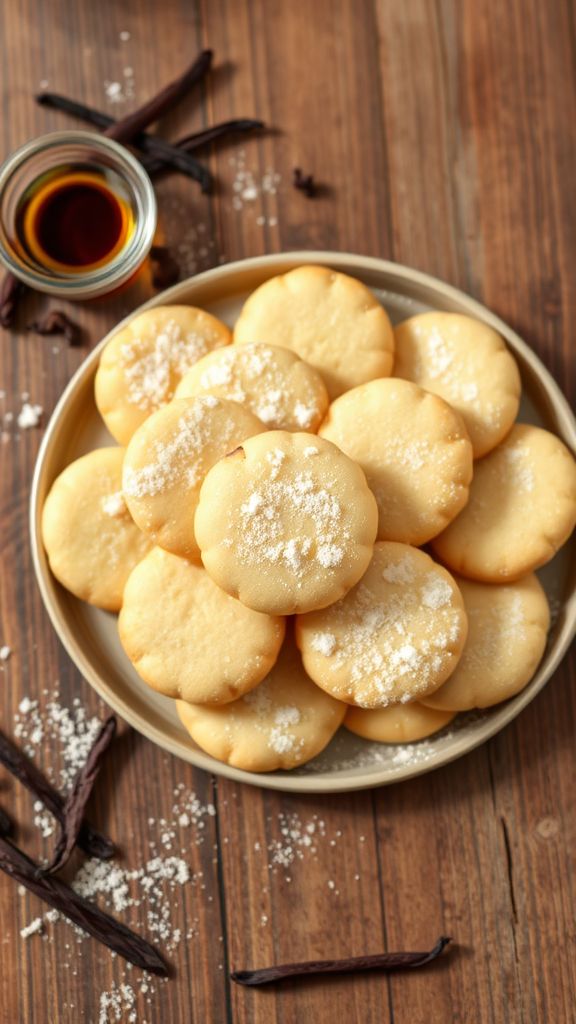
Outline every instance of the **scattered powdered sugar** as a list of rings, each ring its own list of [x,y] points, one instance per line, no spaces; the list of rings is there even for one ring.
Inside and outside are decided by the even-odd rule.
[[[269,747],[279,754],[290,752],[296,743],[296,738],[294,734],[289,731],[290,727],[298,725],[301,719],[301,715],[299,709],[293,706],[285,706],[277,709],[274,715],[274,725],[270,732]]]
[[[503,475],[514,489],[524,492],[533,492],[535,482],[533,468],[530,462],[530,450],[524,445],[517,445],[511,444],[502,448],[501,453],[503,460]]]
[[[478,385],[473,382],[462,383],[460,390],[460,395],[465,402],[472,402],[478,398],[479,392]]]
[[[306,446],[303,451],[304,456],[307,458],[313,457],[319,454],[319,449],[315,446]]]
[[[424,764],[438,754],[438,747],[434,742],[422,741],[403,746],[364,741],[352,735],[345,730],[341,730],[322,753],[307,763],[304,770],[315,773],[322,773],[329,771],[380,770],[384,768],[392,769]],[[450,736],[450,732],[442,731],[443,740]]]
[[[282,706],[276,712],[274,718],[275,724],[285,727],[298,724],[301,718],[300,711],[294,706]]]
[[[400,437],[386,439],[385,449],[386,457],[400,464],[405,469],[416,471],[421,469],[430,463],[438,461],[439,451],[438,445],[433,445],[427,440],[412,440],[407,437]]]
[[[104,80],[104,92],[107,100],[114,105],[121,105],[135,97],[135,79],[133,67],[125,66],[122,71],[122,75],[121,80]]]
[[[74,877],[72,885],[78,894],[90,900],[99,897],[103,898],[104,904],[116,914],[121,914],[131,907],[140,907],[144,909],[147,932],[154,938],[161,940],[162,948],[169,953],[173,952],[183,939],[194,936],[184,935],[180,929],[175,929],[172,923],[172,915],[180,900],[179,889],[189,884],[198,885],[200,875],[192,875],[187,862],[181,857],[160,855],[148,859],[142,867],[130,870],[121,867],[113,861],[87,860]]]
[[[216,339],[215,331],[207,324],[202,331],[194,330],[184,331],[176,320],[170,318],[154,335],[153,340],[135,337],[121,346],[120,361],[127,386],[127,398],[130,403],[145,411],[159,407],[171,399],[175,385],[208,350]]]
[[[178,419],[175,430],[166,441],[157,440],[153,443],[150,461],[136,469],[128,465],[124,466],[123,481],[124,492],[131,498],[153,497],[185,482],[191,489],[201,480],[206,468],[204,455],[207,446],[217,444],[221,454],[225,454],[237,430],[233,418],[219,416],[216,421],[211,413],[216,409],[222,409],[221,402],[211,395],[196,397]]]
[[[310,640],[310,645],[313,650],[329,658],[335,651],[337,644],[337,640],[334,634],[327,632],[321,631],[313,634]]]
[[[408,587],[387,594],[385,601],[380,600],[371,587],[362,582],[342,600],[326,611],[326,625],[333,625],[336,643],[326,645],[322,653],[332,661],[330,667],[333,672],[343,670],[341,693],[344,698],[353,696],[356,703],[364,707],[383,707],[394,701],[408,702],[428,687],[430,678],[435,679],[452,657],[450,645],[457,641],[462,628],[459,609],[451,606],[452,592],[448,584],[434,573],[430,573],[422,588]],[[323,631],[311,631],[310,642],[314,650],[320,636],[319,645],[324,646]],[[422,615],[422,603],[431,616],[428,622]],[[405,576],[402,567],[398,574],[403,581],[408,574],[407,567]],[[382,571],[389,574],[392,567],[388,565]]]
[[[480,397],[480,389],[477,381],[470,379],[475,371],[474,365],[468,363],[463,346],[459,351],[436,327],[429,332],[418,323],[412,328],[417,339],[424,340],[422,355],[418,362],[418,373],[422,379],[437,382],[440,387],[444,389],[454,403],[470,404],[478,408]],[[500,415],[500,408],[485,403],[482,408],[483,415],[490,419]],[[455,323],[452,327],[452,332],[459,333],[459,327]]]
[[[12,653],[11,648],[7,645],[2,645],[0,648],[0,661],[5,662],[9,659]]]
[[[127,508],[122,490],[103,497],[101,501],[101,507],[105,514],[113,518],[118,518],[123,516],[127,513]]]
[[[344,556],[344,550],[341,546],[334,544],[322,544],[318,546],[316,558],[324,568],[333,568],[341,564]]]
[[[267,216],[260,212],[262,200],[269,196],[275,196],[281,184],[281,175],[272,168],[267,168],[262,174],[246,166],[245,151],[240,149],[236,154],[229,159],[229,165],[234,168],[235,173],[232,185],[232,209],[239,212],[246,210],[259,210],[255,222],[260,226],[268,225],[273,227],[278,223],[275,215]]]
[[[117,861],[85,860],[71,881],[73,889],[90,900],[97,900],[107,911],[128,921],[141,934],[150,936],[169,955],[199,936],[199,921],[196,916],[185,928],[179,926],[184,890],[193,888],[199,894],[206,890],[203,871],[193,872],[188,860],[191,846],[200,846],[209,839],[207,824],[217,814],[213,803],[204,803],[181,782],[174,790],[170,818],[147,819],[150,833],[148,856],[140,867],[127,867]],[[70,709],[60,703],[58,691],[43,695],[50,698],[41,711],[39,701],[24,697],[15,718],[15,734],[24,742],[26,753],[34,759],[41,749],[49,749],[51,758],[58,754],[64,769],[58,773],[48,767],[45,772],[64,791],[85,759],[101,720],[91,717],[76,699]],[[132,972],[131,965],[117,961],[122,978],[100,996],[100,1021],[139,1020],[136,1008],[138,997],[149,1003],[160,982],[144,971],[129,985],[124,981]],[[83,931],[70,923],[56,909],[50,909],[21,928],[21,936],[26,939],[39,933],[44,941],[50,941],[53,926],[61,924],[70,928],[76,939],[77,956],[82,956],[81,944],[92,941]],[[43,817],[50,818],[38,801],[34,806],[36,824],[47,837],[54,829],[54,820],[45,832]],[[286,708],[281,721],[292,717],[291,709]]]
[[[411,557],[404,556],[395,562],[391,562],[383,568],[382,575],[383,579],[387,582],[395,584],[411,584],[415,578],[415,569]]]
[[[317,410],[313,407],[307,406],[301,402],[297,402],[294,408],[294,416],[299,426],[304,430],[309,427],[310,427],[314,419],[317,414]]]
[[[182,278],[193,275],[225,261],[224,257],[218,257],[217,234],[211,222],[208,207],[206,211],[206,221],[201,220],[201,215],[197,207],[191,207],[190,202],[183,201],[178,195],[163,195],[161,189],[158,193],[160,220],[164,226],[167,238],[179,239],[174,247]]]
[[[138,1019],[136,1008],[136,994],[132,986],[125,983],[117,985],[113,983],[109,991],[102,992],[100,996],[98,1024],[112,1024],[112,1022],[126,1021],[130,1024],[135,1024]]]
[[[268,844],[267,851],[269,858],[268,866],[273,869],[290,867],[296,860],[304,860],[306,853],[316,857],[322,841],[326,838],[327,830],[325,821],[314,814],[308,822],[303,821],[298,813],[279,812],[277,816],[280,838],[271,840]],[[272,821],[271,815],[267,820]]]
[[[424,606],[431,609],[439,609],[444,607],[452,601],[453,595],[453,591],[449,583],[435,572],[431,572],[425,581],[420,591],[421,600]]]
[[[33,820],[34,824],[39,830],[43,838],[47,838],[54,834],[56,826],[55,820],[51,813],[46,810],[42,802],[38,800],[33,804],[34,816]]]
[[[40,744],[47,743],[51,748],[56,741],[60,746],[61,766],[57,783],[66,789],[70,787],[78,771],[82,766],[101,726],[101,720],[95,716],[89,716],[78,698],[74,699],[73,708],[67,708],[60,703],[58,691],[54,691],[52,697],[47,703],[44,711],[40,710],[38,701],[25,697],[21,700],[15,719],[14,735],[23,742],[24,749],[28,756],[34,757]]]
[[[513,591],[513,585],[510,593],[509,588],[502,587],[498,596],[489,607],[468,607],[467,612],[471,627],[474,627],[473,638],[469,634],[469,641],[465,646],[460,665],[465,674],[468,670],[483,673],[486,665],[514,659],[520,651],[526,639],[526,629],[527,623],[524,603],[520,594]]]
[[[341,503],[329,490],[329,484],[319,485],[311,473],[298,471],[288,475],[288,479],[278,479],[285,453],[279,449],[267,454],[271,469],[267,479],[262,479],[257,489],[252,492],[240,507],[242,530],[237,548],[238,556],[244,564],[261,565],[262,559],[273,564],[281,564],[300,579],[309,571],[318,565],[327,569],[336,567],[342,563],[344,556],[343,542],[349,540],[350,534],[345,522]],[[284,520],[291,520],[297,533],[293,536],[285,537]]]
[[[250,727],[263,735],[269,748],[279,754],[287,753],[303,746],[304,740],[293,730],[300,724],[302,717],[300,709],[294,705],[278,705],[274,699],[274,682],[268,676],[258,687],[244,695],[238,703],[244,714],[236,717],[232,706],[230,710],[231,722],[226,726],[230,739],[232,735],[231,724],[238,724],[241,729],[249,723]],[[248,708],[249,714],[248,718],[245,713]]]
[[[199,377],[200,388],[207,391],[218,389],[228,399],[245,405],[267,426],[277,429],[292,429],[294,425],[306,430],[318,419],[321,412],[318,393],[306,378],[299,380],[296,395],[287,372],[274,349],[266,345],[231,346],[221,349]]]
[[[426,342],[427,356],[427,365],[428,375],[433,379],[446,375],[446,371],[452,366],[454,356],[444,337],[436,327],[427,336]]]
[[[26,926],[19,931],[22,938],[27,939],[34,935],[42,932],[44,925],[43,919],[41,917],[37,917]]]
[[[24,401],[21,409],[18,415],[17,420],[18,427],[23,430],[35,428],[40,425],[43,412],[42,406]]]

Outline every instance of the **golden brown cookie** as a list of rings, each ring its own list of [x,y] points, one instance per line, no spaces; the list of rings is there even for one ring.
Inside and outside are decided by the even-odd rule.
[[[469,624],[468,638],[460,661],[454,672],[438,691],[424,699],[429,706],[440,710],[459,711],[488,707],[510,698],[522,690],[534,675],[545,649],[550,616],[546,595],[536,576],[531,574],[513,583],[502,585],[483,584],[459,578],[457,582],[463,597]]]
[[[468,504],[447,529],[431,542],[435,553],[448,567],[468,578],[497,583],[516,579],[549,561],[570,536],[576,521],[576,464],[567,447],[554,435],[543,429],[527,424],[516,424],[501,445],[476,463]]]
[[[203,483],[195,519],[195,532],[203,563],[217,584],[249,607],[272,614],[286,614],[322,607],[338,599],[357,582],[369,564],[377,526],[377,508],[361,469],[330,442],[310,434],[272,431],[248,438],[239,449],[213,466]]]
[[[254,291],[244,304],[234,330],[234,343],[240,345],[264,343],[292,350],[320,373],[326,385],[331,400],[349,389],[374,378],[388,376],[393,368],[394,334],[387,314],[370,289],[356,279],[322,266],[302,266],[267,281]]]
[[[159,306],[139,314],[117,332],[104,348],[95,379],[95,398],[98,409],[110,433],[121,444],[126,445],[139,425],[153,412],[171,400],[179,382],[199,359],[215,348],[229,344],[231,337],[229,329],[211,314],[191,306]]]
[[[518,412],[521,384],[516,362],[498,333],[482,322],[460,314],[432,311],[412,317],[395,328],[396,347],[395,376],[410,380],[443,398],[462,416],[473,446],[475,459],[483,456],[501,442],[512,426]]]
[[[136,523],[159,546],[181,556],[199,560],[199,549],[194,538],[194,520],[201,484],[209,468],[249,436],[259,433],[264,429],[259,420],[248,410],[234,403],[208,395],[176,400],[153,414],[138,428],[127,447],[123,473],[123,489],[127,504]]]
[[[462,597],[450,574],[419,549],[392,542],[377,542],[369,568],[359,583],[341,600],[327,608],[296,617],[296,636],[306,671],[316,683],[338,699],[365,708],[382,708],[394,703],[420,700],[440,686],[456,667],[466,640],[467,624]]]
[[[270,345],[228,346],[218,349],[204,357],[195,365],[181,382],[176,391],[176,398],[207,394],[239,403],[251,411],[269,429],[316,432],[328,409],[328,394],[320,374],[291,351]]]
[[[407,704],[398,704],[378,709],[366,709],[350,706],[345,714],[344,725],[349,731],[368,740],[389,744],[402,744],[422,740],[444,728],[455,716],[455,712],[437,710],[415,701]]]
[[[197,703],[225,703],[236,699],[258,685],[274,665],[284,637],[284,620],[250,610],[218,588],[200,566],[155,547],[135,568],[127,581],[119,623],[120,639],[128,657],[144,681],[163,695]]]
[[[408,381],[390,378],[375,380],[351,390],[334,401],[318,434],[334,443],[361,466],[378,504],[379,518],[378,539],[421,545],[440,533],[465,505],[472,476],[472,447],[460,416],[445,402]]]
[[[150,542],[133,522],[122,495],[122,468],[125,450],[117,446],[93,450],[67,466],[54,482],[44,504],[42,516],[42,535],[51,570],[62,585],[83,600],[110,611],[118,611],[121,605],[124,586],[131,571],[150,548]]]
[[[287,770],[304,764],[323,750],[342,722],[346,708],[314,684],[306,674],[292,638],[288,636],[276,663],[264,680],[253,690],[238,700],[220,707],[177,703],[178,714],[193,740],[204,750],[218,760],[247,771],[266,772],[282,769]]]

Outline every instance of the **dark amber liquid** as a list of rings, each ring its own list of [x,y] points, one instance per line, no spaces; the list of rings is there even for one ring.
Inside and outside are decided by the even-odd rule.
[[[41,248],[54,260],[67,265],[80,268],[103,260],[118,244],[123,228],[123,216],[118,199],[106,188],[83,183],[65,185],[48,196],[39,207],[35,223],[35,233]]]
[[[20,241],[28,255],[47,269],[73,274],[104,265],[118,254],[131,233],[133,222],[131,212],[125,201],[112,190],[104,177],[91,170],[65,168],[60,176],[56,175],[44,179],[31,189],[20,211],[19,230]]]

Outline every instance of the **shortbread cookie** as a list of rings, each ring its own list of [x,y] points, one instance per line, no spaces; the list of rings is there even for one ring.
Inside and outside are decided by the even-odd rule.
[[[150,549],[150,542],[133,522],[122,495],[122,467],[125,450],[117,446],[94,450],[67,466],[54,482],[45,502],[42,515],[42,535],[51,570],[62,585],[83,600],[110,611],[118,611],[121,605],[124,585],[132,569]]]
[[[517,424],[500,446],[476,464],[468,504],[455,520],[432,543],[437,556],[452,569],[467,577],[486,582],[502,582],[516,579],[549,561],[570,535],[576,522],[576,465],[570,452],[555,435],[533,425]]]
[[[443,398],[461,414],[472,442],[475,458],[483,456],[501,442],[512,426],[518,412],[521,384],[517,364],[498,333],[484,323],[460,314],[436,312],[428,312],[410,318],[395,328],[396,345],[395,376],[410,380]]]
[[[177,702],[179,717],[193,740],[204,750],[218,760],[247,771],[266,772],[282,769],[287,770],[307,762],[323,750],[341,724],[347,707],[331,697],[313,683],[304,671],[300,656],[291,637],[287,636],[278,660],[262,683],[241,699],[221,707],[202,706]]]
[[[321,266],[302,266],[283,275],[272,278],[255,290],[245,303],[234,330],[234,342],[239,345],[264,343],[290,349],[321,373],[331,400],[349,389],[374,378],[388,376],[393,368],[394,334],[387,314],[370,290],[356,279]]]
[[[344,720],[345,727],[353,733],[369,740],[389,744],[402,744],[424,739],[444,728],[455,716],[456,712],[437,710],[415,701],[407,704],[398,704],[378,709],[366,709],[355,707],[349,707]]]
[[[137,525],[161,547],[181,556],[199,560],[200,554],[194,536],[194,520],[201,484],[209,468],[220,458],[237,447],[244,439],[262,431],[264,426],[250,411],[234,403],[208,395],[174,401],[151,415],[136,431],[127,447],[123,473],[123,490],[130,511]]]
[[[461,417],[442,399],[407,381],[391,378],[371,381],[344,394],[333,403],[319,433],[339,447],[360,465],[377,500],[379,515],[378,539],[421,545],[440,533],[465,505],[472,476],[472,448]]]
[[[369,569],[356,587],[337,603],[323,610],[299,616],[296,621],[296,636],[306,671],[316,683],[338,699],[365,708],[382,708],[394,703],[419,700],[439,687],[456,667],[466,639],[467,625],[462,597],[450,574],[419,549],[392,542],[377,542]]]
[[[209,394],[236,402],[248,408],[269,429],[316,432],[328,409],[328,393],[319,373],[289,350],[269,345],[228,346],[214,351],[201,359],[180,383],[176,391],[176,398],[202,394]]]
[[[95,381],[95,395],[97,407],[113,437],[121,444],[127,444],[137,427],[153,412],[171,400],[179,382],[198,360],[212,350],[228,344],[232,338],[228,328],[216,318],[204,311],[190,306],[159,306],[141,313],[114,335],[103,350]]]
[[[119,623],[120,638],[127,655],[141,677],[154,689],[167,696],[192,702],[221,704],[237,699],[260,683],[274,665],[284,637],[284,620],[250,610],[223,592],[200,566],[155,547],[135,568],[127,581]]]
[[[531,574],[513,583],[502,585],[489,585],[457,578],[463,598],[469,624],[468,638],[460,661],[454,672],[441,688],[425,700],[433,708],[452,711],[463,711],[475,708],[485,708],[506,700],[520,692],[531,679],[544,653],[550,617],[546,595],[536,576]]]
[[[218,585],[249,607],[274,614],[288,614],[326,606],[341,597],[359,580],[370,562],[377,526],[377,507],[361,469],[331,443],[310,434],[272,431],[248,439],[233,453],[219,462],[209,471],[202,486],[195,521],[195,533],[205,567]]]

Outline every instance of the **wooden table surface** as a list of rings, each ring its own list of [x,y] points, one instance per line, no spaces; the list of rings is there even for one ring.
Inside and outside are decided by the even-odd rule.
[[[0,7],[0,156],[41,132],[67,127],[66,117],[36,107],[32,95],[43,87],[66,93],[120,117],[185,66],[202,46],[214,48],[217,66],[208,83],[160,126],[167,138],[233,116],[259,116],[275,129],[258,140],[218,148],[208,159],[220,185],[213,197],[203,197],[195,184],[174,174],[159,185],[163,232],[188,272],[255,254],[301,248],[352,251],[399,261],[438,276],[479,298],[520,332],[574,400],[576,296],[576,117],[574,12],[569,0],[511,2],[459,0],[318,0],[309,4],[285,0],[135,0],[91,3],[6,0]],[[179,926],[190,935],[172,957],[176,977],[143,993],[136,976],[98,945],[77,939],[63,921],[26,940],[19,933],[44,908],[0,876],[0,1017],[5,1024],[121,1020],[165,1024],[297,1024],[337,1020],[362,1024],[571,1022],[576,1015],[574,663],[567,658],[545,689],[514,723],[479,750],[444,769],[397,786],[344,797],[287,796],[219,780],[176,760],[125,727],[103,773],[91,816],[122,845],[122,866],[134,869],[147,859],[154,822],[170,818],[176,786],[217,807],[217,815],[203,814],[204,843],[194,827],[181,830],[174,848],[204,880],[176,893]],[[27,514],[31,477],[43,430],[20,431],[11,423],[1,446],[1,642],[13,650],[0,672],[1,727],[11,732],[19,702],[27,695],[44,705],[57,679],[63,705],[79,697],[83,707],[104,716],[104,709],[57,642],[35,584],[28,543]],[[254,992],[229,983],[228,969],[301,959],[430,946],[439,934],[453,935],[457,947],[437,965],[421,973],[341,978]],[[88,351],[17,331],[0,333],[4,412],[19,412],[23,391],[49,415],[66,383]],[[146,278],[121,296],[73,311],[87,329],[91,344],[152,292]],[[315,850],[283,869],[271,852],[288,821],[317,825]],[[31,799],[2,772],[0,799],[22,824],[22,842],[39,851]],[[291,188],[291,169],[298,164],[330,187],[313,202]],[[233,184],[243,160],[258,185],[258,199],[235,210]],[[21,314],[21,327],[49,302],[32,296]],[[147,912],[134,907],[124,917],[146,934]],[[59,748],[41,744],[41,763],[56,765]],[[268,169],[279,176],[275,190],[260,189]]]

